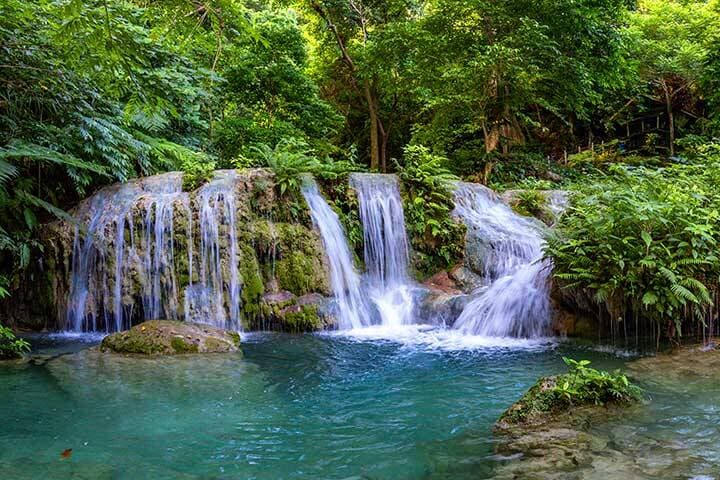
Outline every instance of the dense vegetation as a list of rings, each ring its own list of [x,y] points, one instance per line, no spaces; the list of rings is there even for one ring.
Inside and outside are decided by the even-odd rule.
[[[425,273],[452,265],[458,259],[461,230],[447,218],[452,205],[446,179],[461,177],[499,187],[575,189],[574,204],[549,247],[560,279],[570,287],[589,291],[605,310],[614,330],[626,330],[627,320],[652,319],[670,336],[680,335],[684,319],[710,320],[720,267],[713,252],[718,239],[716,182],[720,150],[720,4],[717,0],[565,0],[549,1],[427,0],[290,0],[276,3],[233,0],[5,0],[0,25],[0,294],[17,284],[20,272],[42,256],[38,226],[104,184],[168,170],[186,170],[187,189],[203,182],[214,168],[268,166],[277,173],[280,196],[298,189],[303,173],[315,173],[340,210],[352,242],[358,239],[349,196],[341,192],[347,172],[362,169],[396,171],[403,177],[408,221],[418,268]],[[527,192],[520,207],[533,214],[537,196]]]

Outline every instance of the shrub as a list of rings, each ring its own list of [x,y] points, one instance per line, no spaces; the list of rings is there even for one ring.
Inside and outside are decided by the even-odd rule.
[[[30,344],[25,340],[17,338],[11,329],[0,325],[0,359],[7,359],[18,358],[30,351]]]
[[[416,259],[415,264],[421,274],[425,275],[453,265],[462,258],[465,227],[450,216],[454,206],[452,191],[453,183],[457,179],[445,166],[447,160],[444,157],[432,154],[425,146],[412,145],[405,148],[403,165],[399,167],[398,174],[402,181],[405,218],[408,231]]]
[[[563,356],[563,360],[569,369],[569,373],[557,377],[555,386],[551,391],[559,401],[573,405],[588,404],[603,405],[609,403],[625,403],[639,400],[641,395],[640,388],[630,383],[627,377],[618,371],[611,373],[594,369],[589,367],[591,362],[587,360],[576,361]]]
[[[552,213],[547,206],[547,200],[545,196],[542,192],[535,190],[523,190],[518,193],[515,199],[511,202],[511,206],[514,211],[521,215],[535,217],[544,220],[552,217]]]
[[[551,377],[542,377],[514,404],[501,415],[498,422],[500,428],[513,425],[545,420],[550,415],[567,410],[569,408],[589,405],[628,404],[641,400],[642,390],[630,382],[626,376],[618,371],[611,373],[594,369],[589,367],[590,362],[586,360],[576,361],[563,356],[563,360],[569,369],[568,373]]]
[[[610,174],[593,179],[573,195],[572,207],[561,219],[558,227],[548,242],[546,254],[553,259],[555,267],[554,275],[567,288],[578,288],[590,293],[615,324],[627,318],[654,320],[660,324],[671,338],[681,335],[683,321],[696,319],[701,322],[711,314],[712,293],[717,290],[720,262],[716,254],[720,228],[720,197],[715,189],[720,177],[720,165],[708,158],[706,164],[680,165],[654,170],[616,165],[610,168]]]
[[[183,171],[183,175],[182,186],[184,191],[191,191],[195,190],[211,179],[216,166],[215,162],[205,155],[199,154],[186,157],[183,161],[181,167]]]
[[[288,138],[280,141],[273,147],[262,145],[250,147],[254,155],[250,157],[240,157],[234,161],[236,167],[269,167],[275,175],[275,180],[281,196],[298,193],[304,176],[309,174],[324,180],[333,180],[346,175],[351,171],[355,171],[360,169],[353,161],[334,161],[330,158],[326,157],[320,160],[315,156],[313,151],[304,140],[293,138]]]

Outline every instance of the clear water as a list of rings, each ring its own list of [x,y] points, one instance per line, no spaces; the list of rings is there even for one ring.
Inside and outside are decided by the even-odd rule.
[[[0,470],[5,478],[218,479],[222,478],[295,479],[334,478],[398,479],[491,478],[500,461],[494,455],[490,428],[496,417],[540,376],[563,371],[562,354],[592,359],[598,367],[616,368],[626,360],[613,354],[570,345],[515,340],[501,346],[416,328],[392,341],[383,339],[388,331],[364,329],[355,336],[334,334],[294,336],[277,334],[254,334],[245,339],[244,355],[182,356],[150,359],[103,356],[82,350],[91,345],[72,338],[34,339],[39,354],[54,355],[81,350],[33,365],[0,364]],[[694,438],[695,450],[717,459],[718,413],[714,389],[707,398],[696,391],[658,394],[663,404],[633,425],[622,425],[621,438],[657,435]],[[60,460],[61,451],[72,447],[72,457]]]

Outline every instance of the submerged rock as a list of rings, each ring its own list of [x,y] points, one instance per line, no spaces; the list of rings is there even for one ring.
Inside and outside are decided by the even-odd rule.
[[[106,352],[151,355],[165,355],[195,353],[223,353],[239,351],[240,337],[238,333],[220,329],[207,325],[164,320],[150,320],[135,326],[129,330],[115,333],[104,337],[99,350]]]
[[[688,420],[677,420],[678,411],[669,409],[665,406],[638,402],[621,404],[569,406],[560,409],[552,408],[546,412],[546,405],[552,405],[543,394],[552,390],[557,381],[553,376],[540,380],[515,404],[506,411],[495,426],[497,463],[492,479],[526,479],[593,479],[716,478],[717,467],[712,450],[702,446],[705,442],[691,436],[693,428],[698,429],[695,434],[705,437],[715,425],[699,426]],[[692,409],[698,408],[697,394],[702,399],[710,399],[720,377],[720,351],[711,344],[680,347],[670,352],[633,361],[626,365],[626,370],[657,395],[678,397]],[[704,418],[711,418],[714,410],[712,403],[694,413],[702,423]],[[667,434],[668,425],[678,424],[682,428],[675,436]]]
[[[679,383],[710,382],[714,383],[720,380],[720,350],[715,343],[711,342],[704,345],[694,345],[678,347],[668,352],[651,357],[642,358],[629,363],[626,367],[632,375],[647,381],[658,383],[675,385]]]

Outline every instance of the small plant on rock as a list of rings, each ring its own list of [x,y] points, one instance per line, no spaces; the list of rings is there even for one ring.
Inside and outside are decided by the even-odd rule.
[[[569,368],[569,373],[557,377],[556,385],[552,391],[562,400],[572,404],[589,404],[602,405],[614,402],[620,403],[631,402],[639,399],[641,394],[640,388],[631,383],[626,375],[616,372],[611,373],[590,368],[590,361],[584,360],[577,361],[563,356],[563,360]]]

